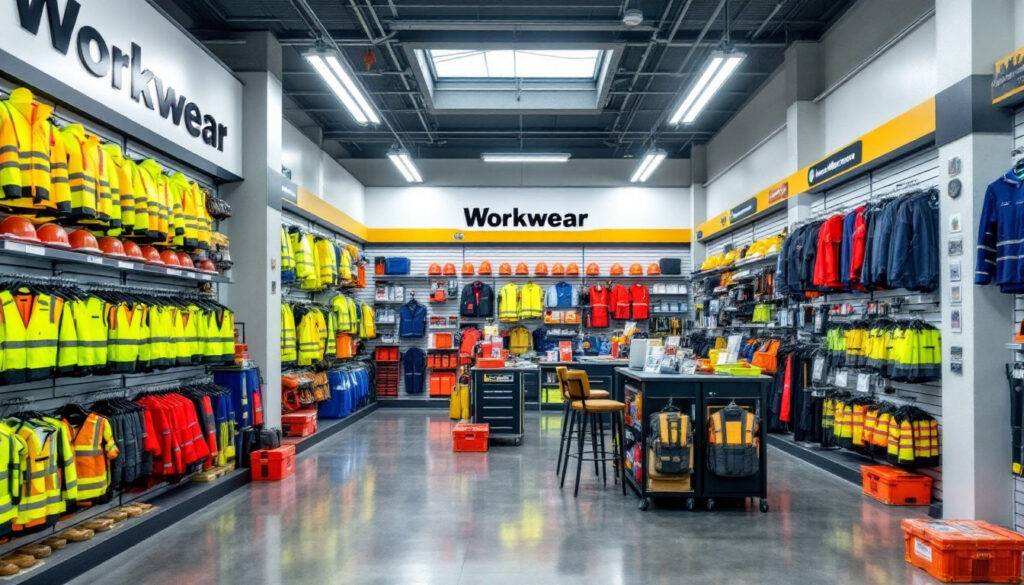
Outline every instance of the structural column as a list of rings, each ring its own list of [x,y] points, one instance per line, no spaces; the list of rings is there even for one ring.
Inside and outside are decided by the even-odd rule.
[[[1012,482],[1010,474],[1009,396],[1002,366],[1013,357],[1005,346],[1012,333],[1013,295],[1001,294],[996,286],[974,286],[976,233],[986,185],[1007,171],[1011,146],[1011,123],[1009,117],[991,107],[989,89],[994,60],[1013,49],[1012,0],[936,0],[936,128],[940,160],[940,256],[943,359],[942,391],[943,515],[947,518],[974,518],[1012,526]],[[960,181],[962,195],[951,198],[948,183],[953,179]],[[948,255],[949,242],[962,241],[963,255]],[[952,353],[962,354],[962,372],[954,371]],[[947,172],[950,161],[959,160],[960,173]],[[960,287],[960,302],[951,300],[951,287]],[[959,330],[954,330],[951,315],[960,310]],[[950,273],[958,267],[962,279],[952,282]]]
[[[823,157],[823,132],[820,106],[814,100],[823,89],[820,59],[820,45],[816,42],[794,42],[786,49],[784,70],[787,102],[786,129],[788,153],[787,170],[792,172]],[[813,197],[807,194],[788,199],[788,215],[790,224],[808,219],[810,215],[810,201]]]
[[[262,368],[264,380],[263,405],[266,425],[280,428],[281,407],[280,366],[280,275],[281,179],[282,113],[281,47],[271,33],[248,33],[229,43],[213,46],[214,51],[231,66],[244,84],[243,107],[243,138],[245,142],[243,157],[244,181],[226,186],[224,191],[234,213],[228,227],[234,266],[232,273],[234,283],[228,287],[227,302],[236,311],[236,319],[244,323],[250,357]]]
[[[700,225],[707,217],[706,199],[707,195],[705,184],[707,180],[707,144],[701,144],[691,146],[691,182],[690,213],[691,222],[694,227],[692,235],[691,251],[693,270],[698,270],[706,257],[706,246],[701,242],[697,240],[697,233],[696,226]]]

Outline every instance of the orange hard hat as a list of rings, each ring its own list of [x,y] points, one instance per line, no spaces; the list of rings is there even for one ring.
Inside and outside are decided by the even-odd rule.
[[[629,275],[635,275],[640,276],[644,274],[643,266],[639,263],[632,263],[629,269]]]
[[[600,269],[597,263],[589,263],[586,268],[586,276],[600,276]]]
[[[194,263],[191,257],[185,252],[180,251],[176,253],[181,267],[189,269],[195,269]]]
[[[129,240],[123,241],[123,246],[126,256],[133,259],[144,260],[143,254],[139,246],[134,242]]]
[[[651,276],[654,275],[661,275],[661,271],[660,266],[658,262],[652,262],[647,269],[647,275]]]
[[[20,216],[11,215],[5,218],[0,223],[0,236],[23,241],[40,242],[33,224],[27,219]]]
[[[515,272],[516,275],[529,275],[530,271],[529,270],[528,264],[524,262],[521,262],[517,264]]]
[[[431,276],[436,276],[442,274],[442,269],[440,264],[436,263],[430,263],[427,274]]]
[[[474,275],[474,268],[473,264],[469,262],[464,262],[461,269],[461,274],[464,276],[470,276]]]
[[[568,276],[580,276],[580,269],[578,264],[573,262],[568,264],[565,270],[565,274]]]
[[[109,236],[104,236],[99,239],[98,244],[101,251],[106,255],[123,258],[127,257],[123,244],[120,240],[115,237]]]
[[[41,242],[54,247],[67,248],[71,247],[67,232],[64,228],[59,225],[51,223],[47,223],[40,226],[36,229],[37,236]]]
[[[477,273],[480,275],[488,276],[492,274],[492,266],[489,260],[484,260],[479,265]]]
[[[212,260],[207,259],[203,260],[199,263],[199,270],[204,272],[215,273],[217,272],[216,266]]]
[[[92,233],[84,229],[76,229],[69,234],[69,241],[73,249],[80,251],[99,253],[101,252],[96,239]]]
[[[454,263],[449,262],[444,265],[442,273],[446,276],[456,276],[456,268]]]
[[[160,253],[161,261],[167,266],[180,267],[180,263],[178,257],[174,251],[170,250],[165,250]]]
[[[143,255],[143,258],[146,263],[163,265],[164,264],[159,251],[155,247],[148,245],[142,246],[141,251]]]
[[[621,276],[624,274],[624,270],[621,264],[616,263],[611,266],[610,271],[610,276]]]
[[[499,275],[505,276],[509,276],[513,274],[512,268],[510,263],[504,261],[499,267]]]
[[[547,264],[543,262],[540,262],[535,265],[534,274],[538,276],[546,276],[548,273],[548,268]]]
[[[557,262],[552,265],[551,272],[552,276],[561,276],[565,274],[565,268],[563,264]]]

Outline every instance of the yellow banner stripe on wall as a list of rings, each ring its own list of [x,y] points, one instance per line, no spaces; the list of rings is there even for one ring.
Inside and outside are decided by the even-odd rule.
[[[838,152],[860,141],[862,150],[861,162],[829,178],[825,183],[840,177],[856,174],[858,170],[897,150],[920,140],[935,132],[936,125],[935,112],[935,101],[933,97],[881,125],[848,144],[831,152],[826,156],[756,193],[757,209],[755,215],[746,217],[746,221],[774,211],[788,199],[810,191],[808,173],[811,168],[828,159],[833,153]],[[725,210],[697,226],[697,240],[704,240],[731,227],[730,211]]]

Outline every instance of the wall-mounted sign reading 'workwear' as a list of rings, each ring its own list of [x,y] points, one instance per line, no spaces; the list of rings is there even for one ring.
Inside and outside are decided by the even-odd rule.
[[[834,153],[825,159],[809,167],[807,179],[808,185],[813,186],[841,173],[861,163],[863,150],[862,141],[858,141]]]
[[[1024,60],[1024,48],[1020,48],[996,62],[992,85],[992,104],[1008,106],[1014,105],[1024,99]]]
[[[242,84],[230,71],[153,5],[143,0],[0,0],[0,63],[5,75],[32,88],[37,94],[46,94],[106,125],[112,129],[223,178],[238,178],[241,172],[241,130]]]
[[[730,211],[730,223],[734,224],[742,220],[755,214],[757,210],[757,197],[753,197],[734,207]]]
[[[541,228],[545,227],[560,228],[573,228],[584,227],[585,220],[589,217],[588,213],[551,213],[520,211],[518,207],[513,208],[511,212],[492,211],[488,206],[483,208],[477,207],[472,208],[464,207],[463,211],[467,227]]]

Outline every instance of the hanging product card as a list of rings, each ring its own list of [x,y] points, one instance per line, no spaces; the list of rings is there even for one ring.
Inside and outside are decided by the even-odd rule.
[[[962,237],[957,237],[955,238],[951,238],[948,242],[948,252],[949,256],[961,256],[963,253],[963,241]]]
[[[846,388],[848,384],[848,372],[846,369],[842,369],[837,371],[834,385],[841,388]]]
[[[951,372],[957,374],[962,374],[963,370],[963,346],[950,346],[950,364]]]
[[[559,360],[565,362],[572,362],[572,342],[568,340],[563,340],[559,342]]]
[[[961,264],[960,260],[950,260],[949,265],[949,276],[950,282],[961,282]]]
[[[812,380],[817,383],[824,383],[825,361],[824,357],[816,357],[813,362],[812,375]]]
[[[962,299],[962,293],[960,285],[954,285],[950,287],[950,301],[953,303],[961,303]]]
[[[871,385],[872,375],[867,373],[859,373],[857,376],[857,383],[856,388],[858,392],[867,393],[871,392]]]
[[[960,307],[956,307],[951,310],[950,317],[950,330],[953,332],[958,333],[962,332],[961,315],[962,315]]]

